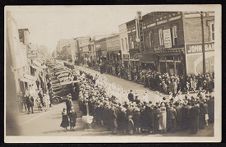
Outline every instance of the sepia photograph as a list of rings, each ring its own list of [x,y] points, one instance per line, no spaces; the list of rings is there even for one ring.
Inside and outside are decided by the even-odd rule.
[[[68,142],[83,143],[95,143],[120,142],[125,143],[148,142],[220,142],[222,129],[221,124],[222,103],[221,88],[221,53],[222,49],[221,42],[221,5],[206,4],[206,5],[80,5],[56,6],[52,5],[34,6],[5,6],[4,54],[4,85],[5,89],[4,102],[4,139],[6,143],[64,143]]]

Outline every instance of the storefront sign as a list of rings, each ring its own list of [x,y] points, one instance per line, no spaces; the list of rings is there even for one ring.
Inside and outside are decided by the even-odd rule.
[[[161,20],[163,21],[159,21],[158,20],[157,25],[162,24],[167,22],[167,20]]]
[[[187,52],[188,54],[195,53],[201,53],[202,51],[202,44],[197,44],[193,45],[187,45]],[[214,43],[207,43],[203,46],[205,47],[205,51],[213,51],[214,49]]]
[[[163,29],[163,34],[164,44],[165,48],[172,48],[172,44],[171,35],[170,29],[165,29],[164,31]]]

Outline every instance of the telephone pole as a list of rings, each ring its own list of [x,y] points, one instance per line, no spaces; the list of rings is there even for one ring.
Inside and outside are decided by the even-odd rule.
[[[205,48],[204,35],[204,30],[203,17],[203,13],[201,10],[201,28],[202,42],[202,47],[203,61],[203,72],[205,75],[206,71],[206,67],[205,54]]]

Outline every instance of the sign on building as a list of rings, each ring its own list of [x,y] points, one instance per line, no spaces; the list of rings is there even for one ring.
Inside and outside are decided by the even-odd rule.
[[[201,53],[202,51],[202,44],[194,44],[190,45],[187,45],[187,52],[188,54],[195,53]],[[214,49],[214,43],[207,43],[204,45],[205,51],[213,51]]]
[[[172,48],[172,42],[171,37],[171,33],[170,29],[167,29],[163,30],[164,47],[166,48]]]

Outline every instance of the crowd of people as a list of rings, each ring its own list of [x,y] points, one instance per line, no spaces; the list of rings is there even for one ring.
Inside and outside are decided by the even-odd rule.
[[[47,85],[50,83],[50,77],[49,72],[45,69],[38,74],[40,75],[36,75],[36,80],[30,83],[24,84],[27,85],[18,95],[18,98],[19,112],[24,112],[28,114],[33,114],[34,112],[34,110],[39,112],[46,111],[51,107],[51,97],[52,95],[51,86]]]
[[[209,92],[212,92],[214,88],[214,73],[210,73],[194,75],[182,76],[184,75],[171,75],[167,73],[163,73],[163,74],[154,70],[148,69],[137,68],[133,68],[133,70],[129,70],[129,68],[125,68],[123,65],[115,63],[107,62],[107,63],[103,65],[99,68],[104,68],[103,71],[107,73],[118,77],[136,82],[142,84],[146,87],[151,89],[152,90],[156,90],[163,93],[167,94],[174,93],[172,94],[176,94],[179,92],[185,93],[190,92],[196,92],[200,90],[205,90]],[[90,63],[89,67],[94,67],[94,65]]]
[[[89,114],[94,117],[93,124],[96,126],[100,126],[112,131],[112,133],[117,134],[129,134],[152,133],[164,133],[168,132],[189,131],[192,133],[197,133],[201,129],[203,129],[209,125],[209,123],[214,123],[214,96],[208,91],[203,89],[199,91],[197,95],[188,94],[184,96],[180,95],[174,95],[170,98],[166,97],[161,98],[158,102],[152,102],[152,98],[150,97],[148,103],[147,101],[143,101],[140,97],[135,95],[132,90],[131,90],[126,99],[127,100],[122,100],[115,96],[116,93],[113,88],[110,92],[105,90],[104,86],[97,83],[99,77],[97,75],[84,71],[80,71],[79,79],[80,83],[79,104],[80,109],[84,115],[89,111]],[[86,108],[88,105],[88,109]]]

